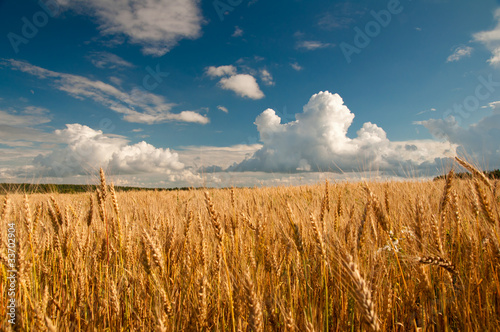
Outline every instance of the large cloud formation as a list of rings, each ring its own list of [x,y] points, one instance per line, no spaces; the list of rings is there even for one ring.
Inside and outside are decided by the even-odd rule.
[[[143,53],[156,56],[162,56],[170,50],[182,39],[197,39],[201,34],[201,26],[203,19],[198,0],[143,0],[139,1],[129,0],[56,0],[61,6],[71,8],[78,12],[86,13],[97,18],[102,35],[124,35],[128,37],[130,42],[141,45]]]
[[[476,123],[464,128],[460,126],[455,118],[452,115],[445,119],[432,119],[419,122],[429,130],[431,134],[438,138],[447,140],[450,142],[459,146],[458,153],[466,155],[471,158],[476,162],[480,163],[482,167],[490,169],[500,167],[500,102],[494,102],[490,104],[493,112]]]
[[[347,136],[347,132],[353,121],[354,115],[344,104],[341,96],[326,91],[313,95],[301,113],[296,115],[296,121],[283,124],[280,117],[271,109],[266,110],[256,118],[255,122],[263,147],[251,157],[228,168],[228,171],[300,172],[301,171],[344,171],[387,170],[395,173],[408,171],[410,169],[436,167],[440,158],[454,157],[456,146],[446,143],[429,140],[398,142],[392,142],[388,139],[384,130],[375,124],[369,122],[365,123],[357,133],[357,137],[352,139]]]
[[[169,174],[180,171],[184,168],[184,164],[179,161],[178,154],[168,149],[157,148],[145,142],[129,145],[128,140],[120,136],[105,135],[101,130],[97,131],[81,124],[68,124],[64,130],[56,130],[55,133],[65,146],[59,149],[55,149],[47,155],[39,155],[34,160],[34,164],[39,173],[51,177],[62,177],[76,175],[85,175],[91,173],[95,168],[102,167],[112,174],[129,174],[156,173]]]

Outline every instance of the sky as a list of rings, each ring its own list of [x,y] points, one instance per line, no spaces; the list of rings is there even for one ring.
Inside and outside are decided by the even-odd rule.
[[[500,167],[500,0],[385,0],[355,1],[297,0],[283,1],[243,0],[0,0],[0,182],[68,183],[93,184],[101,166],[117,185],[156,187],[208,186],[212,187],[284,185],[312,183],[324,180],[428,178],[445,172],[457,154],[488,170]]]

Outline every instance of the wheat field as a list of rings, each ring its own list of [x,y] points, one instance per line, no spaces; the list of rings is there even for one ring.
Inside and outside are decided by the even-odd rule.
[[[491,180],[462,160],[457,161],[474,174],[473,179],[457,179],[451,171],[444,180],[431,181],[332,183],[296,187],[215,189],[166,192],[116,192],[101,170],[100,190],[85,194],[11,194],[3,197],[0,209],[2,242],[0,250],[2,299],[7,299],[8,269],[7,228],[14,226],[16,238],[16,325],[2,318],[1,330],[42,331],[375,331],[494,331],[500,326],[499,180]],[[0,315],[7,317],[7,300],[0,302]]]

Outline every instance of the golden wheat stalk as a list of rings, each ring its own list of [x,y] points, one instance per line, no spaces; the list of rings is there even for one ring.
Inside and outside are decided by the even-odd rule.
[[[45,321],[46,327],[49,332],[57,332],[57,325],[54,324],[50,318],[46,315],[45,317]]]
[[[329,208],[328,198],[325,196],[322,201],[321,206],[320,212],[319,221],[323,229],[324,229],[324,224],[326,212],[330,209]]]
[[[438,266],[444,269],[450,273],[453,274],[457,274],[456,268],[454,264],[451,262],[441,257],[437,256],[425,256],[423,257],[419,257],[418,256],[417,261],[422,264]]]
[[[378,222],[381,226],[383,230],[389,234],[390,232],[390,222],[388,217],[384,211],[380,202],[376,196],[375,196],[366,183],[364,187],[368,195],[368,198],[370,203],[375,214],[375,216]]]
[[[164,269],[164,262],[163,255],[160,248],[151,237],[148,232],[144,229],[143,232],[143,236],[145,243],[148,247],[150,251],[152,254],[153,260],[156,266],[160,269],[160,273],[163,273]]]
[[[114,281],[112,279],[110,282],[109,288],[110,286],[109,292],[110,300],[111,312],[113,316],[116,316],[120,314],[120,301],[118,292],[117,287]]]
[[[191,228],[192,223],[194,218],[194,213],[191,211],[188,212],[188,217],[186,221],[186,224],[184,230],[184,239],[187,240],[188,238],[189,232]]]
[[[7,218],[10,212],[10,200],[9,196],[6,195],[4,199],[4,201],[2,209],[1,221],[6,221]]]
[[[324,197],[326,205],[326,208],[329,213],[330,210],[330,203],[329,186],[329,182],[327,178],[325,181],[325,197]]]
[[[207,328],[208,311],[207,290],[207,279],[204,274],[200,279],[199,286],[198,298],[199,304],[199,311],[198,320],[199,326],[203,329]]]
[[[384,200],[385,208],[387,212],[388,215],[390,215],[389,195],[389,187],[387,182],[384,187]]]
[[[88,228],[89,227],[90,227],[92,223],[93,219],[94,209],[94,201],[91,194],[90,196],[89,194],[89,209],[86,220]]]
[[[251,331],[259,332],[264,331],[263,316],[260,301],[257,297],[254,289],[254,285],[249,274],[245,272],[242,277],[243,286],[245,291],[246,298],[246,302],[248,306],[249,310],[249,314],[248,323]]]
[[[117,217],[118,225],[120,222],[120,209],[117,196],[114,185],[112,182],[110,185],[110,192],[112,199],[113,206],[115,213]]]
[[[454,176],[454,172],[455,171],[451,170],[446,177],[445,188],[444,186],[443,194],[440,205],[440,211],[442,215],[450,201],[451,193],[451,188]]]
[[[437,248],[441,254],[444,254],[442,236],[442,230],[441,225],[437,220],[434,214],[431,217],[431,226],[432,232],[435,242]]]
[[[461,214],[459,209],[460,203],[460,202],[457,191],[453,190],[452,193],[452,202],[453,212],[454,218],[457,224],[457,231],[459,232],[461,228],[462,219]]]
[[[317,247],[321,254],[324,261],[325,263],[327,260],[327,256],[326,249],[321,232],[317,225],[314,215],[311,212],[310,217],[310,221],[313,231],[314,234]]]
[[[343,213],[342,198],[342,188],[339,192],[338,198],[337,201],[337,209],[336,213],[339,219],[341,217]]]
[[[214,228],[216,237],[218,239],[219,243],[222,243],[223,234],[223,230],[213,204],[210,196],[208,192],[206,190],[204,194],[205,196],[205,200],[210,219]]]
[[[341,261],[345,272],[353,285],[353,289],[352,293],[361,311],[362,316],[365,322],[372,331],[379,331],[380,329],[377,314],[375,310],[370,290],[366,282],[359,271],[351,256],[346,253]]]
[[[169,300],[165,291],[163,288],[160,288],[160,295],[164,312],[167,316],[172,316],[173,312],[173,307],[172,309],[171,301]]]
[[[491,183],[487,177],[485,176],[484,172],[479,171],[478,169],[469,163],[462,159],[461,159],[457,156],[456,155],[455,159],[459,164],[468,170],[483,182],[483,183],[487,185],[490,190],[494,189],[493,188]]]
[[[40,221],[40,220],[42,213],[43,206],[42,203],[38,203],[36,207],[35,212],[33,219],[33,229],[35,230],[37,226]]]
[[[295,221],[295,217],[289,203],[287,203],[287,214],[289,222],[293,232],[293,239],[297,249],[299,253],[303,253],[304,252],[304,248],[302,236],[301,232],[298,225]]]
[[[495,218],[491,204],[487,196],[482,189],[477,179],[475,179],[474,183],[474,187],[476,194],[479,199],[480,205],[486,218],[486,220],[492,224],[495,224]]]
[[[420,251],[421,249],[422,251],[423,243],[423,232],[424,214],[425,212],[423,204],[419,196],[417,196],[416,203],[416,215],[415,220],[414,231],[416,238],[417,245]]]
[[[102,199],[105,201],[107,197],[107,190],[106,179],[104,171],[101,166],[100,171],[100,190],[102,195]]]
[[[55,198],[51,194],[50,199],[54,209],[58,224],[61,225],[64,223],[64,216],[60,207]]]
[[[30,236],[30,238],[33,232],[33,228],[32,215],[27,194],[25,194],[24,197],[24,203],[25,219],[24,217],[25,225],[26,229],[27,229]]]
[[[235,207],[235,191],[234,187],[231,187],[230,192],[231,207],[234,209]]]

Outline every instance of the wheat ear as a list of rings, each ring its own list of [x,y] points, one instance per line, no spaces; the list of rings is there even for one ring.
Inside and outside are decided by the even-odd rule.
[[[463,160],[458,157],[455,157],[455,160],[462,166],[468,170],[477,177],[484,183],[487,185],[490,190],[494,189],[493,188],[491,183],[484,173],[480,171],[469,163]]]
[[[438,266],[444,269],[450,273],[452,274],[456,274],[457,272],[455,266],[449,261],[441,257],[437,256],[426,256],[424,257],[418,257],[417,260],[419,263],[424,264]]]
[[[254,290],[254,286],[249,274],[245,273],[243,276],[243,285],[245,290],[246,300],[247,304],[249,308],[249,315],[248,322],[250,327],[250,331],[259,332],[264,330],[263,325],[263,318],[261,305],[259,299],[258,299]]]
[[[107,197],[107,190],[106,179],[104,171],[101,166],[100,171],[100,190],[102,195],[102,199],[105,201]]]
[[[486,217],[487,221],[493,224],[495,224],[495,218],[493,212],[492,207],[488,198],[482,189],[477,179],[474,182],[474,187],[476,194],[479,199],[480,205]]]
[[[371,292],[366,282],[361,275],[357,267],[352,258],[349,254],[345,254],[345,259],[342,259],[341,262],[347,275],[351,281],[355,289],[352,292],[355,299],[361,311],[362,316],[364,320],[369,327],[373,331],[379,331],[380,329],[376,311],[375,312],[374,305],[371,295]]]
[[[204,194],[207,208],[212,224],[214,228],[216,237],[220,243],[222,242],[223,234],[222,226],[221,225],[218,216],[216,212],[210,196],[207,190]]]

